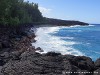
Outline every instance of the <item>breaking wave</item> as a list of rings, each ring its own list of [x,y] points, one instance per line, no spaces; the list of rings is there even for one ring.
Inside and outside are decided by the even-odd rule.
[[[74,39],[74,37],[59,37],[52,35],[50,35],[50,33],[54,33],[58,31],[62,28],[64,27],[39,27],[41,28],[37,28],[36,35],[37,37],[34,39],[38,41],[37,42],[32,44],[36,47],[40,47],[45,51],[43,52],[39,52],[42,53],[46,53],[52,51],[56,52],[60,52],[60,53],[65,55],[66,54],[75,55],[76,56],[80,55],[84,55],[84,54],[77,50],[73,48],[74,43],[75,44],[79,44],[77,42],[73,41],[65,41],[61,39],[63,38],[70,39]]]

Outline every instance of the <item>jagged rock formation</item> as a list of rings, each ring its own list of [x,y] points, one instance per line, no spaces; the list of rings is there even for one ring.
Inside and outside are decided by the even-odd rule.
[[[34,52],[37,50],[43,50],[40,47],[38,48],[33,47],[31,44],[32,41],[34,41],[35,36],[34,32],[29,31],[27,31],[31,29],[30,28],[26,29],[18,32],[17,33],[13,30],[14,31],[12,34],[12,32],[8,30],[7,32],[2,33],[0,32],[0,36],[2,35],[2,37],[0,37],[0,68],[0,75],[100,75],[100,58],[95,61],[95,62],[90,58],[85,56],[81,56],[65,55],[61,55],[60,53],[50,52],[49,52],[45,54],[41,54]],[[4,29],[0,31],[3,31],[8,29]],[[5,41],[6,43],[2,43]],[[20,30],[19,27],[18,29]],[[3,39],[4,41],[2,41]],[[11,34],[8,34],[9,33]]]
[[[39,74],[44,75],[99,75],[100,67],[97,70],[95,65],[94,63],[91,59],[91,58],[83,56],[79,56],[75,57],[77,56],[67,55],[61,55],[60,53],[50,52],[46,54],[41,54],[37,53],[32,50],[28,50],[30,51],[26,51],[22,53],[21,54],[19,57],[21,59],[14,60],[16,59],[13,59],[7,62],[6,64],[2,66],[1,73],[3,75],[41,75]],[[95,70],[95,72],[99,72],[94,74],[93,74]],[[84,72],[86,73],[81,73]],[[100,65],[100,63],[98,64]],[[68,73],[69,72],[71,73]],[[77,72],[79,73],[76,73]],[[89,73],[90,72],[92,73]]]

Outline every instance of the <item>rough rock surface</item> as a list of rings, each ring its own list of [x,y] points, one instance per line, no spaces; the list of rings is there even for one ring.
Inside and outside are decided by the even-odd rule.
[[[60,53],[50,52],[49,52],[45,54],[40,54],[34,51],[37,51],[35,50],[43,51],[40,47],[36,48],[31,45],[31,42],[35,42],[34,37],[35,39],[35,34],[27,29],[28,30],[19,31],[17,32],[13,30],[13,33],[10,31],[6,29],[2,29],[4,30],[0,30],[0,62],[0,75],[100,75],[100,59],[99,59],[95,62],[93,62],[91,58],[85,56],[81,56],[65,55],[61,55]],[[3,32],[6,31],[8,32]],[[94,73],[97,72],[99,73]]]
[[[19,57],[20,58],[19,60],[15,60],[13,59],[9,61],[4,65],[3,66],[1,70],[1,73],[5,75],[41,75],[39,74],[46,75],[93,75],[93,74],[93,70],[90,70],[94,68],[89,69],[91,68],[89,67],[94,67],[93,61],[91,59],[84,56],[84,57],[82,56],[78,57],[80,56],[64,55],[59,54],[61,53],[50,52],[46,54],[40,54],[35,52],[31,50],[27,51],[26,51],[22,53]],[[80,64],[78,65],[74,64],[68,59],[72,59],[74,57],[74,59],[72,60],[74,60]],[[73,73],[75,72],[92,72],[92,73]],[[88,64],[86,64],[84,65],[83,60],[80,60],[83,59],[84,59],[84,62]],[[100,69],[95,70],[98,71],[100,71]],[[88,68],[86,68],[82,67],[85,66]],[[94,74],[94,75],[98,75],[99,74]],[[78,66],[81,65],[81,67]],[[70,72],[72,73],[67,73]],[[81,59],[79,59],[80,57]],[[79,61],[76,61],[77,60]],[[81,61],[83,62],[80,62]]]
[[[96,68],[100,68],[100,58],[96,60],[95,63]]]

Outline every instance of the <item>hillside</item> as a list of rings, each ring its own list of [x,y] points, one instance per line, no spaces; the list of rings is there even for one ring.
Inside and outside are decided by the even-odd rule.
[[[49,24],[61,26],[62,25],[66,26],[75,25],[90,25],[87,23],[78,21],[70,20],[66,20],[56,19],[50,18],[46,18],[46,22]]]

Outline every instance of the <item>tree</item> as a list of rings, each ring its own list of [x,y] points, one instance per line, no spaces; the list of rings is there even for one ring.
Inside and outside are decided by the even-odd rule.
[[[0,24],[7,25],[11,25],[15,24],[16,25],[17,24],[28,23],[41,22],[43,18],[42,14],[41,13],[38,8],[38,4],[31,2],[33,3],[25,2],[22,0],[0,0]]]

